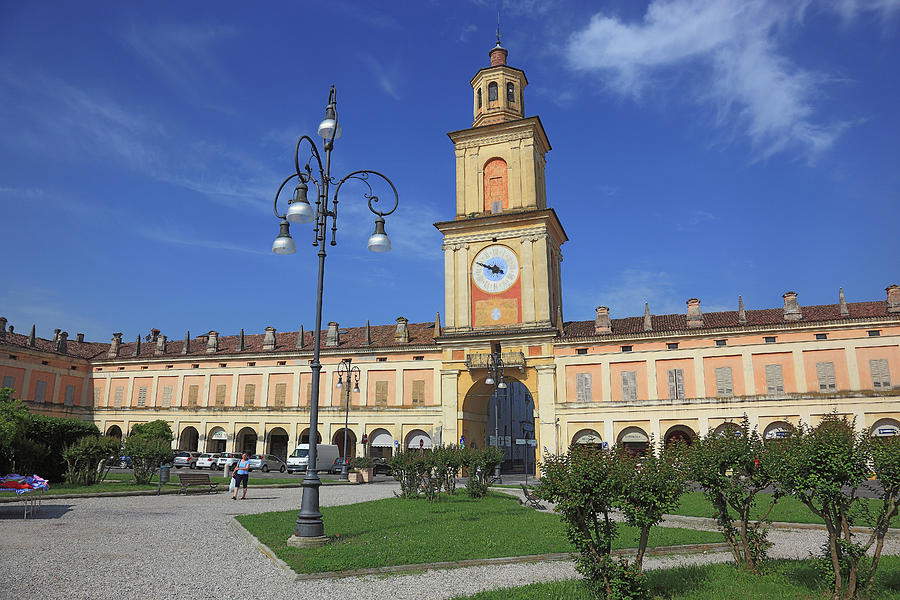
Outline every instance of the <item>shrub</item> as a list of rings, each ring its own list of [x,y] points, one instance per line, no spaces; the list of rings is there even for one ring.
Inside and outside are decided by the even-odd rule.
[[[490,479],[494,476],[495,469],[503,461],[503,452],[498,448],[490,446],[483,448],[465,448],[461,454],[461,461],[463,466],[468,469],[468,479],[466,485],[466,491],[471,498],[481,498],[487,494]]]
[[[351,469],[360,470],[369,469],[374,467],[374,462],[371,458],[365,457],[354,457],[350,459],[349,466]]]
[[[423,490],[424,485],[423,481],[426,470],[430,471],[430,466],[427,454],[413,451],[401,451],[388,461],[394,477],[400,484],[401,491],[398,497],[405,498],[417,498]]]
[[[765,558],[767,549],[771,546],[767,539],[767,518],[780,496],[776,491],[764,516],[759,522],[751,522],[750,514],[756,502],[758,493],[770,485],[772,481],[769,462],[766,456],[767,448],[757,430],[750,427],[748,420],[745,416],[738,428],[720,433],[711,432],[701,439],[697,439],[685,452],[684,456],[690,478],[702,486],[704,494],[712,504],[715,518],[729,545],[736,563],[754,572],[758,572],[760,562]],[[738,515],[735,520],[731,511]]]
[[[85,436],[64,450],[63,455],[68,467],[65,476],[66,483],[81,485],[93,485],[97,483],[102,472],[102,468],[106,460],[110,455],[118,452],[120,441],[115,437]]]
[[[126,438],[124,452],[131,457],[135,480],[138,484],[148,484],[157,469],[163,464],[171,461],[173,456],[171,445],[173,437],[171,429],[164,420],[157,420],[134,426],[130,435]]]

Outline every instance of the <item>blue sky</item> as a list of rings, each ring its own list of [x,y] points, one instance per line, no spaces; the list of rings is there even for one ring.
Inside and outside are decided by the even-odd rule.
[[[339,242],[328,257],[325,318],[347,326],[391,322],[398,316],[430,321],[443,307],[442,255],[433,222],[453,218],[454,154],[445,133],[471,125],[470,77],[484,65],[495,34],[496,2],[338,2],[321,3],[27,3],[0,2],[0,193],[3,253],[0,313],[24,333],[34,321],[44,336],[57,327],[107,341],[114,330],[132,337],[155,326],[176,339],[184,333],[312,327],[315,259],[308,230],[294,227],[299,253],[283,258],[268,251],[278,227],[271,211],[272,194],[290,170],[293,141],[320,121],[329,84],[337,84],[344,134],[335,151],[335,175],[366,167],[387,173],[400,188],[401,208],[386,223],[395,251],[375,256],[364,248],[373,223],[360,201],[344,202]],[[784,290],[797,290],[802,304],[831,303],[844,285],[849,301],[883,299],[886,285],[899,282],[900,128],[900,0],[702,0],[567,2],[506,2],[502,29],[511,64],[527,71],[526,112],[541,117],[551,139],[547,177],[549,198],[568,232],[563,269],[566,320],[591,319],[594,305],[609,305],[615,318],[640,313],[646,299],[655,313],[683,311],[687,297],[700,297],[706,311],[733,307],[742,293],[749,308],[779,306]]]

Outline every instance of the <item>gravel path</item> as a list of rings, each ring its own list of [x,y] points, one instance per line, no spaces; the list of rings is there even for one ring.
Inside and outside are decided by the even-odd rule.
[[[273,564],[228,523],[237,514],[293,509],[299,506],[300,489],[250,490],[251,499],[234,502],[227,493],[215,495],[68,499],[47,499],[38,519],[22,520],[19,505],[0,505],[0,577],[4,582],[2,598],[30,597],[38,589],[42,598],[76,600],[167,598],[179,599],[210,598],[337,600],[347,598],[358,600],[392,599],[437,600],[489,589],[578,576],[570,562],[551,562],[463,568],[401,576],[355,578],[299,582]],[[774,556],[803,558],[820,547],[824,532],[812,530],[771,532]],[[397,487],[394,483],[363,486],[324,486],[321,490],[322,505],[338,505],[389,497]],[[647,566],[651,568],[724,561],[730,558],[724,553],[674,557],[651,557]],[[235,565],[243,565],[244,575],[237,586],[230,574]],[[892,554],[900,553],[900,541],[893,539],[886,550]]]

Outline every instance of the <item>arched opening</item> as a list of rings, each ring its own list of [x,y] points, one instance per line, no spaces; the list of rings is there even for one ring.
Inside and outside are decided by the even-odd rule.
[[[197,429],[192,426],[186,426],[179,435],[178,450],[194,451],[198,451],[199,435]]]
[[[595,447],[599,449],[603,447],[602,439],[599,433],[592,429],[582,429],[575,434],[572,439],[572,446]]]
[[[117,425],[112,425],[107,429],[106,434],[108,436],[117,438],[121,440],[123,433],[121,428]]]
[[[770,424],[765,428],[763,436],[765,440],[775,440],[790,437],[794,431],[794,427],[789,423],[781,421],[777,421]]]
[[[477,109],[482,109],[483,105],[483,98],[482,89],[478,87],[477,94]]]
[[[897,420],[886,418],[878,421],[871,427],[871,435],[874,437],[888,437],[900,435],[900,424]]]
[[[301,433],[298,438],[299,440],[299,444],[310,444],[310,428],[305,428]],[[316,437],[316,443],[321,445],[322,441],[321,433],[317,428]]]
[[[331,444],[337,445],[339,456],[344,458],[345,454],[344,448],[346,443],[346,455],[350,458],[356,457],[356,447],[357,441],[355,433],[350,429],[341,428],[333,435]]]
[[[268,434],[267,453],[273,455],[277,456],[283,460],[286,460],[288,453],[289,434],[282,427],[274,427]]]
[[[515,104],[515,86],[512,82],[508,82],[506,86],[506,100],[508,104]]]
[[[206,452],[215,453],[222,453],[226,451],[227,433],[222,427],[214,427],[207,435],[206,448]]]
[[[534,415],[534,401],[530,391],[523,383],[513,377],[508,372],[503,375],[507,387],[502,389],[486,384],[484,379],[480,380],[469,389],[463,403],[463,420],[460,430],[466,446],[481,447],[486,445],[497,446],[505,454],[501,467],[502,473],[534,473],[535,465],[535,448],[527,440],[535,440]]]
[[[741,430],[740,426],[735,423],[731,422],[726,422],[721,424],[714,429],[714,434],[718,435],[727,436],[737,436],[741,435]]]
[[[394,441],[393,436],[385,429],[376,429],[368,436],[369,456],[372,458],[389,458],[393,455]]]
[[[256,454],[257,440],[258,436],[255,430],[250,427],[243,427],[238,433],[236,437],[236,443],[235,447],[237,452],[252,454]]]
[[[680,444],[690,446],[693,442],[696,436],[695,432],[690,427],[683,425],[676,425],[669,428],[664,437],[664,446],[667,448]]]
[[[407,434],[404,446],[407,450],[422,451],[432,448],[432,441],[430,436],[424,431],[416,429]]]
[[[627,427],[619,434],[617,443],[625,449],[625,451],[634,456],[640,456],[646,454],[649,449],[649,437],[645,431],[639,427]]]
[[[497,82],[490,82],[488,86],[488,96],[489,108],[495,106],[498,99],[498,86]]]
[[[485,163],[483,170],[484,210],[486,212],[498,213],[509,208],[508,191],[508,167],[506,161],[501,158],[492,158]]]

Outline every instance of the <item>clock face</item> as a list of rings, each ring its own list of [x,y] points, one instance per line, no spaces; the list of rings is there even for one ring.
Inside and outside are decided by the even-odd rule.
[[[481,250],[476,256],[472,265],[472,275],[475,285],[482,291],[494,294],[503,292],[510,288],[517,280],[519,272],[519,266],[516,254],[508,247],[500,245],[492,245]]]

